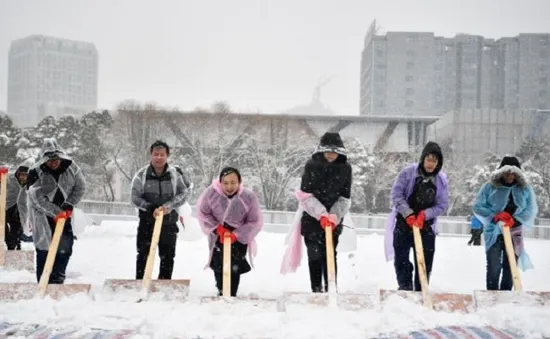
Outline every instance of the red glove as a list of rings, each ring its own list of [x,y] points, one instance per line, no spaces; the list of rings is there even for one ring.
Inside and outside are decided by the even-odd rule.
[[[72,214],[72,211],[62,211],[55,216],[54,221],[56,223],[57,223],[59,219],[64,219],[66,220],[70,218]]]
[[[504,226],[510,228],[514,226],[515,222],[513,218],[512,217],[509,219],[502,222],[504,222]]]
[[[411,227],[413,227],[416,223],[416,216],[414,214],[410,215],[410,216],[406,218],[406,223]]]
[[[234,234],[222,225],[218,225],[216,229],[216,234],[218,235],[220,243],[223,243],[224,241],[224,237],[226,233],[229,233],[229,235],[231,239],[231,244],[234,244],[236,241],[237,240],[235,234]]]
[[[4,174],[8,174],[8,168],[6,167],[0,167],[0,175]]]
[[[513,219],[511,215],[507,212],[501,212],[497,214],[496,214],[494,218],[493,217],[494,222],[504,221],[503,222],[505,223],[509,221],[507,220]]]
[[[423,210],[419,212],[416,218],[416,226],[421,229],[424,227],[425,218],[425,214]]]
[[[336,226],[336,224],[332,221],[328,215],[322,215],[320,219],[320,224],[323,229],[330,227],[334,229]]]

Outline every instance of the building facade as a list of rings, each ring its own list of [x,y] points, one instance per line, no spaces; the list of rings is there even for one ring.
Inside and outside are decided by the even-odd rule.
[[[377,35],[376,24],[374,21],[366,35],[361,59],[360,86],[360,115],[399,115],[428,116],[441,115],[451,110],[472,109],[550,109],[550,34],[521,34],[514,38],[489,39],[476,35],[459,34],[452,38],[439,37],[430,32],[389,32],[383,35]]]
[[[80,116],[97,108],[98,96],[98,53],[94,44],[90,43],[37,35],[32,35],[12,42],[9,51],[8,74],[8,113],[17,125],[24,127],[36,125],[40,120],[47,116],[53,116],[59,118],[65,115],[73,115]]]

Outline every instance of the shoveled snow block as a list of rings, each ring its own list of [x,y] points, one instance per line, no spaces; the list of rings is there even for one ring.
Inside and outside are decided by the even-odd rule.
[[[87,329],[83,328],[59,328],[52,326],[34,324],[14,323],[4,322],[0,324],[0,339],[11,338],[45,339],[45,338],[68,339],[123,339],[132,338],[138,336],[140,332],[130,329],[101,329],[91,328]],[[456,339],[468,338],[469,339],[518,339],[527,337],[504,330],[501,330],[490,326],[482,327],[454,326],[447,327],[439,327],[432,329],[414,331],[408,334],[402,335],[393,335],[372,337],[372,339],[404,339],[408,338],[421,339],[430,339],[434,338],[443,339],[449,338]],[[187,339],[206,339],[210,337],[197,335],[192,337],[184,337]],[[241,338],[238,335],[234,336],[226,334],[228,338]],[[178,339],[177,336],[172,339]]]

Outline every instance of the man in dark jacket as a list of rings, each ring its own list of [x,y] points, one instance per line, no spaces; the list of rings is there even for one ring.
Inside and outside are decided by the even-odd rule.
[[[37,281],[39,281],[44,268],[49,248],[56,225],[56,221],[59,217],[68,215],[60,241],[52,272],[48,284],[63,284],[66,276],[66,271],[73,249],[74,237],[70,215],[73,209],[82,199],[86,191],[86,184],[81,170],[75,162],[65,155],[55,139],[49,138],[44,140],[40,159],[29,172],[27,180],[28,207],[29,221],[33,228],[33,238],[36,250],[36,269]]]
[[[150,146],[151,163],[138,171],[133,179],[131,187],[131,203],[139,209],[139,222],[137,238],[136,279],[143,279],[147,258],[151,244],[156,214],[161,209],[165,212],[158,246],[160,261],[160,267],[158,279],[171,279],[173,270],[178,229],[177,223],[178,219],[177,209],[187,201],[188,191],[181,174],[172,166],[166,163],[171,150],[164,141],[157,141]]]
[[[352,179],[352,167],[347,161],[346,149],[339,134],[327,132],[322,137],[319,144],[311,158],[306,164],[301,181],[300,191],[313,196],[300,202],[304,207],[304,212],[301,219],[301,233],[304,238],[307,249],[310,277],[312,292],[316,293],[328,291],[328,277],[326,256],[325,227],[333,227],[334,256],[336,261],[336,248],[343,227],[342,223],[344,216],[349,210],[351,203],[350,199]],[[311,212],[315,210],[322,210],[321,216]],[[336,220],[332,220],[330,215],[336,216]],[[324,287],[322,281],[324,277]]]

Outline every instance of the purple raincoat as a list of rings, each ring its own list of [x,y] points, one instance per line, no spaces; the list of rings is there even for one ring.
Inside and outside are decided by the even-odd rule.
[[[398,177],[394,183],[391,191],[392,211],[388,217],[387,222],[385,236],[385,251],[386,261],[390,261],[394,259],[393,237],[397,213],[405,214],[410,208],[407,202],[413,191],[416,178],[418,174],[418,164],[414,163],[407,166],[399,173]],[[446,174],[441,170],[435,177],[436,194],[434,206],[425,210],[425,220],[435,219],[432,227],[435,233],[438,234],[437,223],[437,217],[441,215],[447,207],[448,203],[448,182]]]

